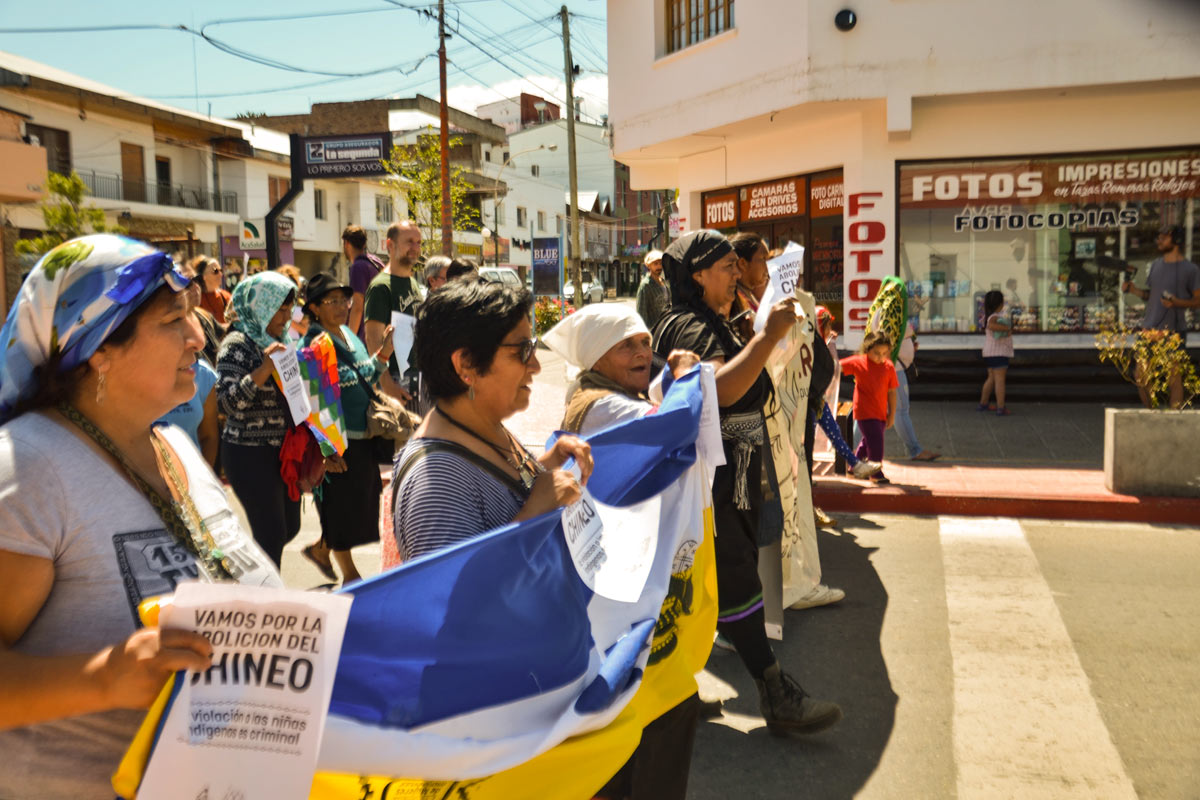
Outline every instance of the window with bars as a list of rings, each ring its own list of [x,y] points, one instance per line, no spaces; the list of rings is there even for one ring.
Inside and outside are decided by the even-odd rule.
[[[667,53],[676,52],[734,27],[734,0],[665,0],[667,12]]]

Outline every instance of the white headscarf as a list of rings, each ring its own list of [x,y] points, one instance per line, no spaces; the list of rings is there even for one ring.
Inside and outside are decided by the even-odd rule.
[[[634,309],[624,304],[610,303],[600,303],[587,306],[564,319],[542,337],[542,341],[554,352],[564,358],[569,365],[580,371],[588,370],[611,348],[630,336],[650,333],[644,322]]]

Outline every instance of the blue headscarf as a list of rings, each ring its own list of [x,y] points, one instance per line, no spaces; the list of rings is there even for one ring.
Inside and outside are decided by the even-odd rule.
[[[186,289],[190,281],[176,270],[169,256],[133,239],[109,234],[96,234],[73,239],[52,249],[39,260],[20,289],[0,336],[0,423],[8,421],[16,404],[32,396],[38,387],[35,372],[56,354],[61,354],[58,372],[66,372],[85,362],[99,349],[110,333],[166,282],[175,293]]]
[[[233,310],[231,326],[244,334],[264,350],[273,342],[287,343],[282,334],[279,338],[271,336],[266,329],[272,318],[280,309],[288,296],[296,293],[296,284],[282,274],[272,271],[267,271],[255,274],[239,282],[233,292],[231,302]]]

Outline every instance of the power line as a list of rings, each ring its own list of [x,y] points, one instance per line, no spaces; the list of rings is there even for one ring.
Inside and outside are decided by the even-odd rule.
[[[528,75],[523,75],[463,32],[464,28],[477,36],[475,29],[460,23],[457,33],[464,41],[470,44],[522,80],[526,80],[549,98],[561,104],[565,110],[567,106],[566,101],[554,91],[548,89],[537,82]],[[524,61],[525,67],[536,70],[538,66],[550,70],[553,74],[554,68],[542,62],[538,62],[525,54],[520,55],[516,52],[511,52],[512,57],[518,61]],[[585,117],[599,124],[600,120],[581,112],[580,116]],[[534,62],[534,67],[529,63],[530,59]],[[567,114],[572,110],[567,109]]]
[[[321,86],[353,80],[359,80],[360,78],[333,77],[321,80],[265,89],[222,92],[201,93],[197,95],[193,93],[157,95],[128,95],[120,96],[121,99],[137,99],[135,98],[162,100],[197,97],[204,99],[216,99],[280,93]]]
[[[546,69],[552,77],[562,68],[557,65],[552,65],[534,57],[515,43],[505,43],[510,44],[510,49],[504,52],[523,65],[532,70]],[[523,9],[517,8],[535,23],[547,28],[557,37],[561,37],[560,31],[547,25],[546,20],[535,18]],[[586,97],[597,103],[607,104],[607,99],[585,91],[577,91],[576,94]],[[480,31],[469,24],[466,28],[474,35],[483,35]],[[562,98],[551,94],[553,99],[560,103],[565,109],[566,103]],[[606,66],[595,71],[601,74],[606,73]],[[489,39],[499,38],[504,39],[504,34],[498,36],[488,36]],[[591,115],[586,115],[589,119],[599,122],[601,121]],[[473,20],[478,24],[484,24],[477,20]],[[470,39],[465,39],[473,44]],[[537,87],[545,91],[543,87]]]

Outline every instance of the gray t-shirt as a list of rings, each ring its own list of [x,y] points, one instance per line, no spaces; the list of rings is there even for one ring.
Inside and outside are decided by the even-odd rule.
[[[67,427],[71,424],[42,413],[28,413],[0,427],[0,550],[52,560],[55,580],[43,607],[11,650],[41,656],[96,652],[124,640],[136,630],[138,605],[143,599],[171,592],[179,582],[199,576],[193,557],[169,532],[142,493],[107,458]],[[113,798],[110,778],[145,713],[141,711],[109,711],[0,731],[0,798]],[[187,472],[191,496],[210,531],[248,574],[241,582],[282,586],[278,574],[260,548],[240,528],[228,505],[223,488],[183,430],[171,427],[167,437]]]
[[[1142,328],[1168,330],[1183,333],[1187,330],[1187,309],[1176,307],[1168,309],[1162,305],[1162,295],[1165,290],[1178,299],[1190,300],[1200,286],[1200,268],[1196,264],[1185,259],[1175,262],[1166,262],[1160,257],[1151,264],[1148,280],[1149,295],[1147,300]]]

